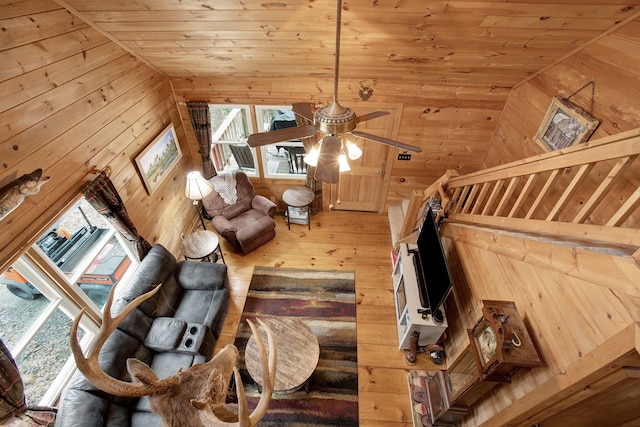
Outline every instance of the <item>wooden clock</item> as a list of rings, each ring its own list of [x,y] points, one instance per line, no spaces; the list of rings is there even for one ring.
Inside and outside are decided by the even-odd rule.
[[[541,361],[514,302],[510,301],[503,301],[483,300],[483,315],[469,332],[472,349],[483,380],[498,382],[510,382],[511,375],[520,367],[532,367],[540,365]]]
[[[470,344],[446,371],[431,372],[426,381],[428,404],[428,410],[432,425],[440,425],[448,423],[455,423],[465,416],[469,407],[498,384],[510,381],[513,374],[520,368],[540,365],[541,361],[524,324],[513,302],[503,301],[483,300],[482,316],[469,332]]]

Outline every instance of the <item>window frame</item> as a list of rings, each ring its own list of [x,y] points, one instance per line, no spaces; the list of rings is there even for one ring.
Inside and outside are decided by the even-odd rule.
[[[289,172],[285,173],[271,172],[269,170],[268,157],[268,147],[276,145],[277,144],[271,144],[260,147],[260,152],[262,163],[262,175],[266,178],[271,179],[306,180],[306,173],[297,173],[299,174]],[[261,118],[264,117],[264,111],[281,109],[291,111],[293,106],[283,105],[254,105],[256,121],[256,127],[259,132],[268,132],[268,125],[263,129],[259,128],[261,125],[265,125],[264,121],[261,124]],[[278,146],[286,147],[287,146],[304,148],[304,145],[301,139],[299,140],[285,141],[277,143]]]
[[[112,224],[106,221],[109,231],[103,235],[79,265],[69,277],[58,267],[36,243],[43,236],[79,207],[84,196],[79,194],[62,207],[59,214],[52,218],[40,228],[37,235],[30,240],[31,244],[25,251],[12,262],[12,266],[50,302],[11,349],[12,356],[17,360],[30,343],[42,329],[58,308],[73,321],[84,307],[85,314],[80,321],[79,327],[84,330],[84,335],[80,340],[80,345],[85,352],[93,348],[99,331],[103,313],[103,308],[98,307],[78,285],[77,280],[110,240],[115,237],[126,253],[131,262],[125,273],[115,286],[114,300],[121,294],[137,269],[140,262],[130,245],[122,235],[116,231]],[[77,369],[73,355],[70,355],[40,400],[36,405],[45,406],[55,406],[63,390]]]
[[[255,129],[252,113],[251,105],[243,104],[216,104],[210,103],[208,104],[210,116],[213,108],[228,109],[233,109],[237,108],[245,111],[245,116],[246,120],[245,124],[247,131],[247,137],[240,141],[224,140],[216,139],[217,134],[221,128],[214,129],[212,124],[211,135],[212,142],[209,155],[214,165],[216,164],[213,152],[215,144],[223,146],[228,145],[234,145],[243,144],[250,148],[254,165],[255,167],[253,171],[249,169],[243,169],[239,166],[235,169],[225,167],[223,170],[218,170],[217,166],[215,170],[219,173],[224,171],[241,170],[248,176],[255,177],[259,177],[260,166],[258,160],[256,149],[248,146],[247,141],[248,135],[254,133]]]

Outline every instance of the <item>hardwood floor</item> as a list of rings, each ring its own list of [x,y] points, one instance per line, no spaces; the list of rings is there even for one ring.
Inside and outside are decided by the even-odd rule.
[[[225,260],[228,265],[231,291],[231,304],[217,348],[233,342],[254,266],[350,270],[355,271],[356,282],[359,383],[359,417],[361,427],[393,426],[411,426],[412,422],[406,376],[408,371],[414,369],[438,369],[426,354],[419,354],[417,364],[413,367],[407,366],[403,360],[404,352],[398,349],[391,276],[392,264],[390,256],[391,240],[386,214],[336,211],[318,213],[312,217],[311,231],[302,225],[292,225],[289,231],[283,216],[276,216],[276,238],[250,254],[243,256],[233,252],[225,241],[221,243]]]

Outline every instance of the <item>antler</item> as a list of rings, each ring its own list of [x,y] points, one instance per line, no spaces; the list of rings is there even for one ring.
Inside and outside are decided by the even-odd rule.
[[[154,296],[160,288],[161,284],[150,291],[138,297],[128,304],[120,314],[115,317],[111,316],[111,307],[115,286],[111,291],[104,308],[103,320],[95,346],[86,358],[84,355],[77,339],[77,329],[85,310],[81,311],[74,321],[71,332],[70,345],[78,368],[95,387],[114,395],[133,397],[138,397],[163,393],[177,385],[180,378],[176,375],[161,380],[157,380],[150,383],[134,383],[115,379],[103,371],[98,362],[99,353],[105,342],[110,335],[122,321],[127,316],[144,301]]]
[[[204,426],[209,427],[251,427],[256,426],[261,419],[266,415],[270,403],[274,388],[277,363],[276,345],[272,330],[261,320],[257,319],[258,323],[263,327],[267,335],[269,348],[268,355],[263,342],[254,325],[249,319],[247,321],[256,340],[261,355],[263,386],[262,393],[259,401],[251,414],[249,414],[248,405],[240,374],[236,367],[233,368],[238,400],[237,422],[229,422],[223,421],[214,413],[222,410],[227,413],[229,408],[223,408],[225,405],[215,405],[210,397],[203,401],[192,400],[191,403],[195,408],[200,410],[200,419]]]

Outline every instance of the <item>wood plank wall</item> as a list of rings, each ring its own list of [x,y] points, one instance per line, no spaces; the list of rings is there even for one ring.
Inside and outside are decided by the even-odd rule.
[[[456,287],[449,301],[455,312],[448,313],[451,357],[455,357],[468,343],[464,331],[480,318],[481,299],[514,300],[530,331],[544,361],[544,367],[523,371],[513,378],[513,383],[500,386],[476,404],[462,426],[497,425],[492,417],[513,410],[515,402],[531,401],[528,395],[541,386],[550,400],[563,382],[567,385],[577,370],[584,369],[583,373],[597,371],[599,360],[593,354],[603,348],[626,328],[640,320],[637,299],[601,288],[590,282],[569,277],[556,270],[535,267],[523,261],[506,255],[509,251],[507,239],[494,232],[451,224],[445,227],[446,242],[456,279]],[[542,153],[543,149],[532,140],[554,96],[568,96],[595,77],[596,84],[593,114],[601,122],[592,139],[640,127],[640,94],[637,82],[640,77],[640,19],[636,18],[617,30],[594,41],[584,48],[514,88],[502,114],[483,163],[483,167],[490,167]],[[639,185],[640,166],[637,160],[624,176],[624,180],[610,193],[611,205],[619,205],[623,195]],[[585,110],[590,108],[591,90],[589,86],[570,99]],[[514,252],[544,246],[545,242],[528,240],[525,245],[512,248]],[[637,214],[626,225],[638,228]],[[548,251],[558,256],[559,247],[549,246]],[[574,171],[568,171],[567,179],[571,177]]]
[[[592,140],[609,135],[640,127],[640,88],[637,83],[640,78],[640,18],[636,13],[636,18],[612,32],[597,39],[565,59],[515,87],[505,107],[483,162],[484,167],[491,167],[545,152],[533,139],[554,96],[568,97],[595,78],[595,92],[592,115],[601,122],[592,136]],[[602,207],[609,210],[593,213],[607,218],[628,195],[640,185],[640,161],[636,159],[632,166],[625,172],[623,178],[609,194],[607,202]],[[572,102],[588,112],[591,108],[592,88],[588,86],[571,97]],[[567,207],[562,215],[570,219],[577,211],[571,207],[579,208],[586,199],[585,194],[576,194],[573,202]],[[624,225],[640,224],[640,213],[636,213]],[[608,174],[608,168],[596,168],[590,174]],[[563,182],[568,182],[576,171],[566,171]]]
[[[111,177],[140,233],[151,242],[159,242],[178,253],[180,233],[189,229],[195,218],[195,212],[183,195],[184,177],[192,164],[192,157],[175,103],[169,79],[153,70],[121,49],[98,32],[51,0],[30,0],[26,2],[5,3],[1,7],[0,64],[0,187],[37,168],[42,168],[51,179],[38,194],[31,198],[36,205],[24,203],[0,223],[0,272],[25,248],[48,221],[57,215],[94,175],[89,172],[94,168],[111,167]],[[134,163],[135,157],[170,123],[174,123],[184,156],[171,174],[152,195],[147,194]]]
[[[530,400],[526,395],[537,389],[544,390],[551,405],[562,384],[568,385],[574,375],[595,373],[605,361],[592,355],[600,348],[607,348],[609,340],[614,340],[617,334],[640,320],[638,309],[640,301],[627,295],[611,291],[588,281],[571,277],[551,268],[541,268],[528,263],[525,256],[508,255],[525,252],[547,250],[558,258],[562,251],[573,250],[539,240],[529,239],[524,243],[521,236],[511,238],[504,233],[450,223],[444,227],[445,242],[455,285],[452,295],[447,302],[447,316],[449,321],[447,350],[452,361],[469,342],[465,330],[472,327],[481,316],[482,299],[514,301],[529,331],[543,361],[543,366],[523,370],[512,378],[512,383],[501,385],[479,401],[464,420],[462,427],[478,426],[504,411],[520,399]],[[624,414],[611,414],[611,425],[619,425],[613,417]],[[626,344],[631,348],[636,344],[630,339]],[[502,425],[489,421],[486,425]],[[545,384],[546,381],[555,377],[555,381]],[[636,364],[640,364],[640,357],[636,357]]]
[[[395,161],[389,166],[390,182],[386,200],[387,206],[400,204],[401,200],[410,196],[413,190],[422,190],[438,178],[448,169],[456,169],[462,174],[479,169],[496,126],[510,89],[503,87],[460,86],[453,84],[429,84],[418,81],[397,81],[381,80],[360,82],[341,78],[339,90],[339,101],[342,105],[349,106],[362,101],[358,94],[361,83],[373,88],[373,94],[368,103],[400,103],[404,104],[398,140],[422,147],[422,153],[413,153],[410,161]],[[332,100],[333,84],[332,79],[300,78],[295,79],[273,78],[266,80],[245,80],[231,76],[223,79],[172,79],[177,100],[181,102],[200,100],[218,104],[289,105],[295,102],[312,102],[328,105]],[[255,179],[256,186],[268,192],[272,182],[267,185]],[[276,190],[266,195],[279,196]],[[288,180],[284,187],[292,184]]]

